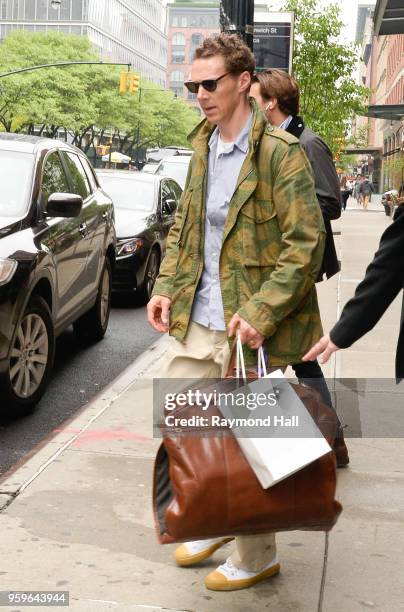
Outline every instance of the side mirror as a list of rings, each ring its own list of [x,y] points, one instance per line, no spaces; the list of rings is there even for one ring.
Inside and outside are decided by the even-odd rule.
[[[83,200],[80,195],[68,193],[54,193],[49,196],[46,208],[46,215],[50,217],[58,217],[73,218],[78,216],[82,210]]]

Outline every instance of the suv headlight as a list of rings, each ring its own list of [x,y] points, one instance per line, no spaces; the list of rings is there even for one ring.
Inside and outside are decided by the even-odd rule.
[[[130,239],[118,239],[116,247],[116,252],[117,256],[127,256],[132,254],[138,250],[143,244],[142,240],[135,238]]]
[[[5,284],[9,282],[13,276],[17,267],[17,261],[11,259],[5,258],[0,258],[0,286]]]

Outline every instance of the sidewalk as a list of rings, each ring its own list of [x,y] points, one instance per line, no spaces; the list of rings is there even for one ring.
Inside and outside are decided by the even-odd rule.
[[[280,576],[262,583],[249,590],[230,593],[215,593],[205,589],[202,578],[226,558],[230,545],[219,551],[209,561],[197,568],[178,569],[170,559],[174,546],[159,546],[154,531],[150,499],[153,458],[160,441],[151,438],[151,377],[159,375],[167,338],[162,338],[114,383],[44,445],[23,465],[0,483],[0,515],[3,553],[0,571],[0,591],[19,590],[70,590],[70,610],[80,612],[167,610],[202,612],[238,612],[270,610],[277,612],[316,612],[321,593],[324,612],[357,612],[369,609],[386,612],[404,610],[402,583],[404,539],[404,446],[401,439],[348,439],[352,467],[339,471],[338,497],[345,507],[340,519],[330,536],[327,571],[324,586],[321,582],[326,551],[324,533],[293,532],[278,534],[278,547],[282,565]],[[375,198],[367,212],[360,210],[351,198],[341,220],[333,224],[342,263],[342,274],[319,286],[324,328],[329,329],[360,279],[377,246],[380,234],[390,223]],[[400,315],[400,300],[396,300],[377,328],[350,350],[338,354],[325,370],[328,377],[393,377],[394,355]],[[3,609],[17,611],[26,609],[16,605]]]

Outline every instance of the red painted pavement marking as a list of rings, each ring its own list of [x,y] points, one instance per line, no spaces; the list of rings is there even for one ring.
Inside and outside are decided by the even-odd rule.
[[[128,440],[144,442],[150,441],[153,439],[142,435],[123,430],[94,430],[88,432],[84,431],[73,443],[72,446],[77,446],[79,447],[90,444],[93,442],[116,440]],[[54,432],[58,433],[60,432],[73,433],[81,433],[79,429],[66,428],[64,429],[55,429]]]

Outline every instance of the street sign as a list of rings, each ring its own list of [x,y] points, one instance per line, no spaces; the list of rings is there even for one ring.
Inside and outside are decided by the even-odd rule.
[[[256,12],[254,18],[254,27],[253,46],[257,71],[275,68],[281,69],[291,73],[292,71],[294,14],[282,12]]]

